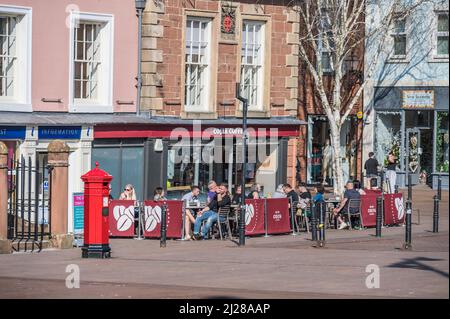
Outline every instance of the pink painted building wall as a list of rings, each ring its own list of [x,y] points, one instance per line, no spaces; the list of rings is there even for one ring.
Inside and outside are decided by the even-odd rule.
[[[70,29],[66,26],[70,12],[78,7],[81,13],[108,14],[113,15],[114,25],[113,83],[112,87],[113,93],[112,100],[114,112],[135,112],[136,98],[137,50],[138,23],[135,8],[135,0],[0,0],[0,5],[32,7],[32,68],[31,99],[33,111],[68,112],[69,97],[70,35]],[[41,98],[56,99],[62,99],[62,103],[52,102],[42,102]],[[118,105],[117,101],[133,101],[133,105]]]

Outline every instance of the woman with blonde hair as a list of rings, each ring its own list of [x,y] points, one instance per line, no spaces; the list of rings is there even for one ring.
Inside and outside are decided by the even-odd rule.
[[[124,189],[124,190],[123,194],[122,192],[119,199],[122,200],[136,200],[136,194],[133,185],[129,184],[127,184]]]

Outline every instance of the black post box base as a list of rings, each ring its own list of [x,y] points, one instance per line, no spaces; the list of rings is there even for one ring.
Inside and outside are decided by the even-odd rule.
[[[89,245],[85,245],[81,248],[82,250],[82,258],[97,258],[101,259],[106,258],[110,258],[111,256],[111,249],[109,245],[110,244],[87,244]]]

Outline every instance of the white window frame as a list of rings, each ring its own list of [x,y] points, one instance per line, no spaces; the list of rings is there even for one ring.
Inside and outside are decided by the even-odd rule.
[[[447,15],[448,18],[449,16],[449,12],[447,11],[436,11],[435,14],[435,21],[434,25],[435,29],[435,33],[433,37],[434,46],[433,54],[434,52],[434,58],[439,59],[444,59],[448,60],[449,58],[449,54],[438,54],[438,37],[441,36],[447,36],[448,39],[449,37],[449,32],[443,32],[438,31],[438,19],[440,15]]]
[[[392,49],[391,60],[406,60],[408,56],[409,49],[408,28],[408,18],[406,17],[402,19],[394,18],[396,19],[394,19],[392,28],[390,33],[392,44]],[[395,38],[400,36],[404,36],[405,38],[405,54],[403,54],[399,55],[395,54]],[[404,22],[404,31],[402,32],[397,32],[396,29],[396,25],[395,25],[398,20],[403,20]]]
[[[242,35],[241,44],[243,44],[245,33],[244,29],[245,25],[257,26],[257,25],[261,27],[259,32],[260,32],[259,39],[260,37],[260,47],[259,51],[260,56],[259,61],[252,66],[258,68],[257,73],[257,77],[258,81],[257,86],[257,92],[256,103],[252,103],[249,98],[249,106],[248,104],[249,111],[263,111],[264,107],[264,97],[265,75],[265,54],[266,22],[259,20],[244,19],[242,22]],[[240,53],[241,67],[240,74],[240,78],[241,92],[245,92],[244,87],[244,76],[243,71],[246,66],[250,66],[242,63],[242,54],[243,48],[241,48]]]
[[[32,8],[26,7],[4,5],[0,5],[0,15],[5,16],[21,16],[20,20],[16,26],[16,54],[18,61],[15,65],[14,76],[16,83],[14,87],[14,96],[0,96],[0,111],[25,112],[32,112],[31,91],[32,67]]]
[[[79,12],[72,11],[70,15],[70,26],[69,30],[70,34],[69,39],[70,43],[69,48],[69,112],[78,113],[76,112],[87,113],[113,113],[113,88],[114,44],[114,16],[110,14],[103,14]],[[96,100],[88,99],[75,99],[74,94],[74,77],[75,73],[74,66],[74,53],[75,45],[74,32],[78,22],[97,23],[104,25],[99,33],[101,44],[100,52],[101,58],[101,68],[99,71],[99,80],[98,97]]]
[[[205,33],[208,44],[205,51],[206,61],[206,66],[203,72],[203,81],[204,85],[202,94],[200,97],[200,105],[195,105],[187,104],[186,101],[189,101],[188,94],[189,96],[188,83],[189,79],[186,70],[189,65],[195,63],[190,63],[186,60],[186,56],[193,53],[188,50],[186,46],[186,38],[183,44],[185,53],[183,57],[184,61],[184,89],[183,103],[185,112],[191,112],[195,113],[210,112],[211,106],[209,106],[212,86],[210,82],[211,77],[212,57],[212,26],[213,20],[212,18],[188,15],[186,18],[186,23],[184,26],[184,33],[187,37],[187,24],[190,21],[199,21],[202,23],[206,23]],[[199,36],[199,43],[203,40]],[[193,34],[191,31],[191,39]]]

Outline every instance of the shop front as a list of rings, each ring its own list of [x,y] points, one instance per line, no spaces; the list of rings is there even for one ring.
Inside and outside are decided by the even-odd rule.
[[[325,185],[333,185],[334,179],[334,175],[332,165],[332,149],[330,141],[330,134],[329,121],[327,117],[323,115],[308,115],[308,122],[307,159],[307,184],[313,184],[322,183]],[[342,159],[344,181],[356,179],[359,177],[358,170],[358,159],[360,156],[360,150],[358,138],[358,119],[354,116],[349,116],[346,120],[341,129],[340,144],[340,155]]]
[[[273,194],[278,184],[287,182],[288,150],[289,140],[298,136],[299,126],[296,119],[289,123],[268,123],[271,121],[249,121],[248,140],[248,152],[246,158],[246,168],[243,172],[242,133],[239,120],[189,121],[178,120],[164,124],[130,125],[99,125],[95,127],[95,139],[93,144],[92,161],[99,161],[100,165],[114,176],[112,195],[117,199],[126,183],[131,184],[136,188],[138,199],[153,199],[154,188],[161,187],[166,189],[169,198],[179,198],[194,185],[198,185],[203,193],[207,193],[208,181],[213,180],[218,183],[225,182],[230,185],[230,191],[234,191],[234,186],[240,184],[244,173],[247,188],[254,183],[260,184],[265,195]]]
[[[448,188],[448,168],[449,162],[448,145],[449,141],[448,134],[448,114],[449,102],[448,87],[378,87],[375,93],[374,107],[375,113],[374,138],[374,149],[379,162],[385,164],[389,152],[394,152],[398,159],[397,183],[401,188],[406,185],[407,174],[411,175],[412,184],[427,184],[436,189],[439,176],[441,178],[443,187]]]

